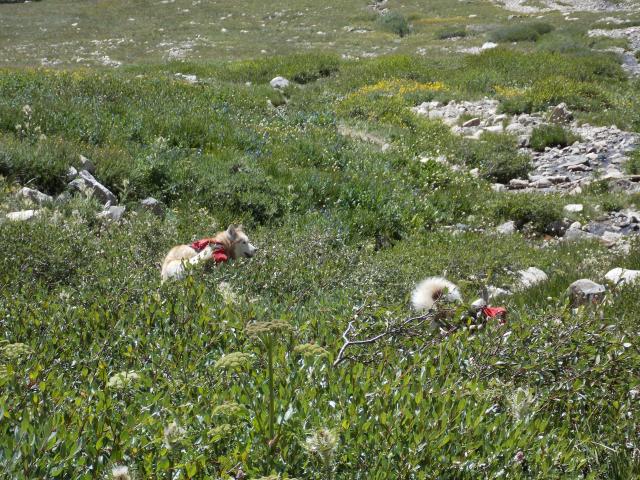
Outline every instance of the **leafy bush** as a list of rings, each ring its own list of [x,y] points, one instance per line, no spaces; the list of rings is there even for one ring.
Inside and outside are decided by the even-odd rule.
[[[629,156],[629,158],[625,164],[625,170],[628,174],[633,175],[640,175],[640,150],[634,150]]]
[[[507,183],[514,178],[525,178],[532,167],[530,159],[528,155],[519,151],[516,138],[512,135],[489,133],[485,132],[479,141],[469,140],[462,140],[456,157],[470,168],[479,168],[482,177],[495,182]]]
[[[64,140],[52,138],[38,141],[34,144],[17,140],[11,135],[1,135],[0,140],[0,174],[23,184],[29,183],[33,188],[38,188],[45,192],[52,194],[60,193],[66,186],[65,173],[79,153],[77,146]]]
[[[491,32],[490,37],[492,41],[501,43],[508,42],[536,41],[542,36],[554,30],[552,25],[542,22],[534,22],[532,23],[528,23],[501,27]]]
[[[577,81],[564,77],[551,76],[545,79],[535,83],[529,88],[515,95],[503,98],[501,104],[501,111],[512,114],[537,112],[564,101],[572,109],[586,111],[597,111],[609,108],[613,103],[611,96],[598,85],[591,82]]]
[[[565,147],[572,144],[580,138],[559,124],[548,124],[546,125],[542,125],[533,129],[530,140],[530,146],[535,150],[540,152],[544,151],[546,147]]]
[[[580,55],[586,57],[594,54],[590,46],[582,37],[571,34],[567,34],[558,32],[552,35],[545,35],[537,41],[537,48],[542,50],[556,53]]]
[[[394,33],[401,37],[407,36],[410,32],[410,27],[408,22],[406,18],[401,14],[397,12],[389,12],[380,16],[378,20],[378,24],[382,30]]]
[[[338,71],[340,63],[339,56],[333,53],[313,52],[314,53],[295,54],[283,56],[271,56],[266,58],[229,62],[215,69],[215,73],[210,69],[197,64],[180,63],[180,71],[197,74],[199,76],[207,76],[214,73],[215,77],[221,80],[242,83],[249,81],[258,84],[263,84],[267,83],[276,76],[282,76],[302,85],[330,76]]]
[[[520,226],[530,223],[534,230],[541,233],[544,233],[550,230],[550,226],[563,218],[563,203],[557,198],[552,196],[533,193],[520,193],[513,195],[503,197],[493,202],[491,206],[494,215],[503,220],[513,220]]]
[[[436,38],[442,40],[450,39],[455,38],[463,38],[467,36],[467,31],[463,28],[449,28],[447,29],[443,29],[436,33]]]

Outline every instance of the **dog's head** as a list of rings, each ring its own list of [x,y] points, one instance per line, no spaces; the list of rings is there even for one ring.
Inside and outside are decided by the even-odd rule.
[[[236,226],[232,225],[225,231],[225,235],[228,239],[230,244],[230,249],[229,253],[231,257],[235,259],[245,257],[250,258],[254,256],[258,248],[251,244],[248,237],[244,232],[241,226]]]

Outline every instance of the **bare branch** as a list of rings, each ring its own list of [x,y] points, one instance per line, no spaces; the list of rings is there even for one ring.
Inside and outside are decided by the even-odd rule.
[[[407,318],[394,325],[387,324],[384,331],[371,337],[363,339],[351,338],[349,336],[350,332],[354,331],[354,320],[350,321],[342,336],[344,342],[333,364],[334,368],[344,361],[353,357],[348,357],[344,354],[348,348],[354,346],[372,344],[388,336],[394,337],[397,336],[415,336],[417,332],[410,330],[422,325],[427,320],[433,319],[434,315],[432,311],[418,316]]]

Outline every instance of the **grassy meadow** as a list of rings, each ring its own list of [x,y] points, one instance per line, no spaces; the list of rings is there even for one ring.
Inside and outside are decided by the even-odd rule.
[[[424,102],[497,98],[505,114],[540,112],[565,101],[580,121],[640,132],[640,80],[626,77],[615,54],[600,51],[621,41],[589,38],[586,34],[599,17],[586,12],[570,25],[557,13],[508,21],[509,12],[484,1],[387,2],[411,27],[401,38],[398,23],[384,22],[361,0],[323,6],[302,0],[270,2],[78,2],[44,0],[32,3],[0,5],[0,215],[32,206],[14,195],[24,185],[56,197],[66,190],[66,172],[83,155],[95,162],[96,176],[128,209],[122,222],[111,222],[95,217],[103,206],[79,195],[47,206],[31,222],[0,222],[0,478],[111,479],[122,465],[134,479],[403,479],[550,478],[623,479],[640,477],[640,352],[638,342],[638,285],[611,289],[599,307],[571,309],[563,292],[579,277],[601,282],[611,267],[640,269],[640,244],[632,239],[627,253],[590,241],[560,242],[550,236],[553,224],[565,218],[584,223],[607,212],[640,207],[640,195],[615,191],[600,180],[576,195],[495,192],[490,184],[526,175],[532,168],[509,135],[495,134],[477,142],[458,137],[440,121],[417,116],[409,109]],[[510,311],[507,324],[440,335],[418,321],[410,334],[348,349],[348,359],[334,366],[349,321],[363,339],[416,314],[409,309],[410,290],[424,277],[442,274],[460,286],[469,303],[488,285],[512,288],[519,270],[533,266],[547,272],[549,281],[496,301]],[[255,258],[193,271],[184,281],[160,284],[159,264],[170,247],[206,236],[240,222],[259,251]],[[151,195],[168,207],[163,218],[138,209],[139,201]],[[492,39],[501,45],[477,55],[454,53],[451,46],[474,47]],[[495,225],[514,219],[523,229],[508,237],[495,234]],[[192,41],[201,38],[182,58],[166,51]],[[268,86],[277,74],[292,81],[283,92]],[[445,155],[460,171],[427,159]],[[564,205],[584,203],[582,213],[566,213]],[[123,63],[116,68],[98,60],[104,55]],[[126,39],[106,49],[94,41]],[[197,75],[193,84],[174,74]]]

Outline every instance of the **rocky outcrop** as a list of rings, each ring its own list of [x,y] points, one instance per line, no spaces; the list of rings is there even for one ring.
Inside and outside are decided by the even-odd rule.
[[[526,178],[512,179],[507,188],[514,190],[539,191],[556,191],[579,193],[583,187],[597,178],[615,183],[615,188],[632,192],[640,191],[640,176],[630,176],[623,173],[628,153],[640,146],[640,137],[637,133],[623,131],[614,126],[596,127],[571,121],[573,116],[565,104],[559,104],[547,113],[543,112],[510,116],[498,113],[499,101],[486,98],[482,100],[442,103],[437,101],[425,102],[412,109],[414,113],[433,119],[439,119],[451,127],[453,132],[470,139],[479,140],[483,133],[507,133],[516,137],[522,152],[529,154],[532,160],[533,169]],[[564,122],[564,127],[578,138],[573,144],[565,147],[552,147],[541,152],[530,149],[530,138],[535,128],[547,125],[551,122]],[[463,122],[466,117],[471,118]]]
[[[112,205],[117,203],[117,198],[112,192],[99,182],[87,171],[85,170],[79,172],[78,177],[70,182],[68,186],[71,191],[78,191],[88,197],[92,196],[97,199],[100,203],[104,205],[108,203]]]

